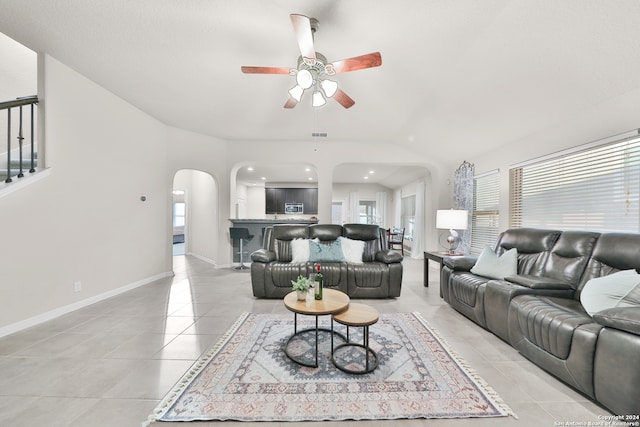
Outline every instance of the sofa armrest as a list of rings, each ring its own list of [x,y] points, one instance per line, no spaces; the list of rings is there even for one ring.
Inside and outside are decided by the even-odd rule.
[[[272,262],[276,260],[276,256],[275,252],[264,249],[258,249],[251,254],[251,260],[255,262],[259,262],[266,263]]]
[[[443,257],[443,264],[451,269],[455,271],[470,271],[477,262],[477,256],[466,255],[468,256],[455,256],[449,257],[447,256]]]
[[[403,261],[403,256],[399,252],[391,250],[384,250],[376,252],[375,257],[376,261],[386,263],[386,264],[399,263]]]
[[[531,289],[542,289],[565,290],[574,289],[568,282],[561,280],[542,276],[528,275],[516,275],[514,276],[509,276],[505,277],[506,281]]]
[[[640,335],[640,307],[617,307],[603,310],[593,315],[593,319],[598,323],[606,327],[610,327],[637,335]]]

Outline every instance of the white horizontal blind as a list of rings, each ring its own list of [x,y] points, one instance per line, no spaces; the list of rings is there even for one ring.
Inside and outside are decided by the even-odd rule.
[[[495,247],[499,231],[499,171],[497,170],[474,178],[474,191],[472,221],[471,250],[471,254],[479,254],[485,246]]]
[[[550,228],[565,230],[620,231],[635,232],[640,231],[640,137],[637,136],[609,143],[519,167],[510,170],[510,227],[527,227]]]

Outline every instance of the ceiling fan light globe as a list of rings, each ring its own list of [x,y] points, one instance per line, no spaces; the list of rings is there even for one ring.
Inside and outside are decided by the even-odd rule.
[[[303,89],[307,89],[311,87],[313,83],[313,76],[308,70],[304,69],[303,70],[299,70],[299,71],[296,76],[296,80],[298,85]]]
[[[304,90],[301,86],[297,85],[292,88],[289,91],[290,96],[298,102],[300,102]]]
[[[338,86],[337,82],[328,79],[324,79],[321,83],[321,86],[326,96],[326,97],[331,98],[336,93]]]
[[[318,107],[323,106],[326,102],[326,101],[323,95],[320,91],[316,91],[313,93],[312,102],[312,106],[314,107]]]

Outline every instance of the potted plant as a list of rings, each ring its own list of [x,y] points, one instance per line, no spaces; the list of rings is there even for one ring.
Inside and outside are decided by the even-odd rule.
[[[291,281],[292,285],[292,290],[297,292],[298,300],[305,300],[308,292],[311,287],[311,282],[309,278],[300,275],[295,281],[293,280]]]

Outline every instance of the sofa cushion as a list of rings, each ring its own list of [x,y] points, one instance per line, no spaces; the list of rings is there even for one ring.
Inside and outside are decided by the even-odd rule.
[[[355,240],[347,238],[340,236],[342,237],[337,238],[341,245],[344,259],[347,263],[358,264],[363,263],[363,254],[365,243],[361,240]]]
[[[542,289],[565,290],[573,289],[568,282],[561,280],[542,276],[526,275],[517,275],[515,276],[509,276],[505,277],[506,281],[531,289]]]
[[[309,239],[295,239],[290,242],[291,248],[292,258],[291,263],[304,263],[309,261],[310,255]]]
[[[576,288],[594,248],[600,233],[581,231],[565,231],[561,235],[553,247],[544,265],[543,275],[550,278],[559,280],[568,283],[574,289]]]
[[[363,260],[365,263],[375,261],[376,253],[383,249],[383,245],[381,243],[381,230],[384,232],[379,226],[370,224],[345,224],[343,227],[343,236],[355,240],[359,240],[364,242]]]
[[[487,283],[488,279],[477,275],[466,272],[457,272],[451,275],[450,280],[450,297],[458,302],[460,302],[470,307],[475,307],[477,302],[478,289]]]
[[[503,279],[507,276],[517,275],[517,250],[513,248],[505,252],[500,256],[496,255],[494,251],[488,246],[483,249],[475,264],[471,270],[472,273],[482,276],[495,279]]]
[[[314,224],[309,226],[309,239],[318,239],[321,241],[335,241],[338,237],[342,235],[343,231],[342,226],[334,224]]]
[[[629,306],[624,308],[616,308],[606,309],[594,314],[593,318],[600,324],[606,327],[610,327],[637,335],[640,335],[640,309],[637,307],[630,308]]]
[[[580,295],[580,300],[585,310],[592,316],[597,312],[610,308],[621,307],[640,307],[640,275],[634,270],[624,270],[609,275],[591,279],[584,286]]]
[[[274,226],[271,233],[272,241],[268,248],[276,254],[276,260],[283,262],[289,262],[292,260],[291,241],[297,238],[307,239],[309,236],[309,228],[307,225],[290,224]]]
[[[599,238],[595,246],[591,257],[580,280],[579,292],[590,279],[612,274],[619,271],[633,269],[640,270],[640,233],[603,233]]]
[[[500,234],[496,247],[495,252],[499,255],[515,247],[518,252],[518,274],[523,274],[542,275],[545,261],[548,259],[549,253],[561,235],[561,231],[530,228],[514,228],[506,231]]]
[[[312,240],[309,240],[309,262],[344,262],[344,257],[340,241],[337,240],[329,243],[324,243]]]
[[[512,314],[517,323],[518,334],[531,343],[560,359],[567,359],[571,350],[572,341],[576,329],[594,322],[582,308],[579,302],[572,299],[545,297],[534,295],[520,295],[513,299],[510,308],[510,318]],[[513,342],[513,334],[509,331]]]

